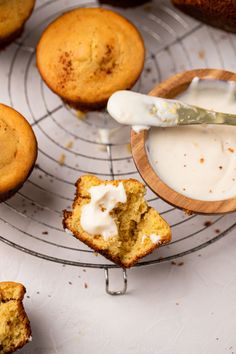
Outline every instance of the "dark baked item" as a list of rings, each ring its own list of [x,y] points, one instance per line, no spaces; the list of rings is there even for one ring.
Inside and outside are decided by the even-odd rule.
[[[102,4],[107,4],[118,7],[125,8],[132,7],[136,7],[148,2],[152,1],[150,0],[99,0],[99,3]]]
[[[137,180],[131,179],[119,181],[103,181],[94,176],[83,176],[76,183],[77,189],[72,212],[64,211],[64,217],[63,224],[65,228],[71,231],[73,235],[90,247],[115,263],[125,268],[131,267],[141,258],[147,255],[162,244],[169,242],[171,238],[171,233],[169,225],[165,222],[154,208],[148,206],[144,198],[145,192],[145,186]],[[109,185],[118,186],[122,181],[126,194],[128,200],[124,203],[118,203],[110,213],[117,226],[118,233],[117,236],[112,237],[107,240],[100,235],[92,235],[84,231],[80,223],[82,207],[90,202],[90,188],[94,186],[105,185]],[[157,243],[154,239],[157,238]],[[103,206],[101,205],[101,211]]]
[[[30,16],[33,10],[35,4],[35,0],[0,0],[0,47],[2,47],[9,43],[21,34],[25,23]]]
[[[0,104],[0,202],[3,201],[13,195],[24,183],[33,169],[37,155],[37,142],[33,130],[25,118],[19,113],[6,105]]]
[[[137,29],[128,20],[116,13],[109,10],[97,8],[80,8],[64,14],[51,23],[42,35],[37,47],[37,65],[40,73],[43,79],[49,87],[65,101],[76,108],[94,109],[103,107],[112,93],[118,90],[131,88],[138,78],[143,68],[145,51],[143,41]]]
[[[22,303],[24,295],[26,291],[24,286],[22,284],[13,282],[0,282],[0,354],[12,353],[18,349],[22,348],[31,338],[31,334],[30,323],[28,318],[26,314]]]
[[[236,0],[172,0],[173,4],[181,10],[186,13],[202,21],[215,27],[218,27],[227,31],[236,32]]]

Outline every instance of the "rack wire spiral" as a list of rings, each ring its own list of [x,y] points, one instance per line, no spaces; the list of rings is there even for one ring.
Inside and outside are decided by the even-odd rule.
[[[62,227],[62,210],[71,206],[75,189],[73,185],[81,174],[95,174],[103,179],[126,178],[140,178],[132,160],[129,144],[129,129],[121,128],[111,120],[106,112],[91,112],[79,119],[76,112],[69,108],[55,95],[50,91],[42,81],[35,65],[35,47],[43,30],[51,21],[62,13],[78,6],[78,0],[40,0],[27,25],[23,36],[1,53],[0,85],[3,102],[20,111],[29,121],[33,127],[39,143],[39,154],[36,168],[22,189],[11,199],[0,205],[0,241],[28,254],[51,261],[76,266],[108,269],[116,266],[65,233]],[[134,9],[118,10],[125,16],[131,20],[140,30],[144,38],[147,50],[145,67],[142,76],[133,89],[146,93],[156,84],[176,72],[201,67],[217,67],[236,71],[236,65],[234,59],[236,52],[236,40],[235,36],[206,26],[181,14],[168,1],[155,1]],[[181,211],[170,206],[156,196],[147,188],[147,199],[171,225],[173,234],[172,242],[141,261],[136,266],[144,266],[171,260],[199,250],[222,238],[236,226],[234,215],[204,217],[199,215],[186,215]],[[99,129],[108,129],[112,132],[109,144],[100,143]],[[80,6],[97,6],[96,1],[80,1]]]

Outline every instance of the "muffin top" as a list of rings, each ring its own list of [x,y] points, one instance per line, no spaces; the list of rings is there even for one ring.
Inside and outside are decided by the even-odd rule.
[[[51,23],[44,32],[39,42],[37,49],[37,65],[44,80],[50,88],[67,102],[91,107],[105,104],[110,95],[115,91],[121,89],[130,88],[136,81],[143,68],[145,51],[143,41],[138,31],[128,20],[114,12],[108,10],[97,8],[80,8],[64,14]]]
[[[34,7],[35,0],[0,0],[0,41],[9,37],[17,31],[20,30],[23,25],[30,15]]]
[[[2,195],[6,194],[18,187],[25,181],[36,159],[37,153],[37,144],[35,136],[31,127],[22,115],[10,107],[0,104],[0,178],[0,200]]]

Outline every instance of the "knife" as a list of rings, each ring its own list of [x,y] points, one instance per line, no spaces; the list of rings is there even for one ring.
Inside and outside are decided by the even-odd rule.
[[[137,128],[136,131],[139,131],[143,129],[148,129],[152,126],[161,127],[170,127],[182,125],[209,124],[213,124],[236,125],[236,114],[229,114],[218,112],[187,104],[177,100],[150,96],[130,91],[122,90],[114,93],[108,100],[107,109],[110,115],[117,121],[122,124],[131,125]]]

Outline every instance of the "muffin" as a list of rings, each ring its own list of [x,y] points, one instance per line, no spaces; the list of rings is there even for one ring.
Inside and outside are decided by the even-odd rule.
[[[99,253],[123,268],[127,268],[132,266],[141,258],[147,255],[161,245],[170,241],[171,237],[171,233],[169,225],[163,220],[156,210],[148,205],[144,198],[145,192],[145,188],[143,184],[136,180],[132,179],[117,181],[103,181],[94,176],[83,176],[76,183],[77,189],[72,212],[64,210],[64,218],[63,222],[64,228],[68,230],[77,238]],[[93,214],[90,209],[94,207],[95,213]]]
[[[127,19],[112,11],[98,8],[81,8],[65,13],[48,26],[42,35],[37,47],[37,65],[40,73],[47,86],[65,101],[72,106],[79,109],[95,109],[103,107],[112,93],[121,89],[128,89],[132,87],[138,78],[143,68],[145,52],[143,41],[139,32]]]
[[[4,46],[13,40],[20,35],[23,30],[25,23],[30,16],[33,10],[35,4],[35,0],[0,0],[0,47]]]
[[[173,4],[181,10],[186,13],[204,22],[213,26],[218,27],[231,32],[236,32],[236,4],[235,0],[217,0],[213,1],[209,0],[172,0]]]
[[[13,109],[0,103],[0,179],[0,202],[1,202],[13,195],[23,184],[28,177],[35,163],[37,155],[37,142],[32,128],[23,116]]]
[[[22,284],[13,282],[0,282],[0,354],[12,353],[17,350],[23,347],[31,338],[31,334],[30,323],[28,318],[26,314],[22,303],[24,295],[26,291],[24,286]]]

